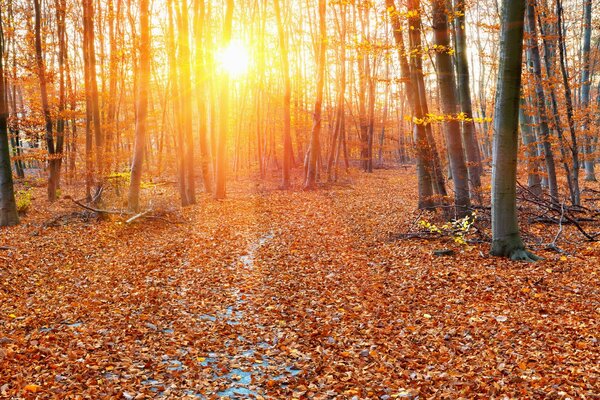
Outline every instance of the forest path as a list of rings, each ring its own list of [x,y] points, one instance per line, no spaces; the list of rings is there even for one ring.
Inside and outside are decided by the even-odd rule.
[[[546,261],[532,265],[485,257],[486,245],[469,248],[446,241],[391,241],[415,219],[415,179],[409,171],[380,171],[371,175],[358,175],[352,185],[336,185],[311,192],[275,190],[252,184],[232,186],[228,200],[218,202],[201,198],[199,205],[182,210],[183,225],[148,220],[129,225],[116,221],[75,221],[46,227],[47,215],[29,217],[17,228],[2,231],[4,243],[15,247],[0,258],[0,397],[35,398],[240,398],[381,399],[447,396],[471,398],[476,392],[487,397],[558,397],[565,396],[594,398],[600,385],[598,340],[600,296],[597,284],[600,247],[592,245],[578,249],[585,257],[564,259],[547,252]],[[455,248],[453,257],[435,257],[430,253],[441,246]]]

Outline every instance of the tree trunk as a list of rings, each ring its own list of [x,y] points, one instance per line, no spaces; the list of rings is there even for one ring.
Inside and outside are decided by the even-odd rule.
[[[557,26],[558,34],[559,56],[561,71],[565,93],[567,119],[571,138],[571,143],[570,147],[572,158],[573,205],[580,205],[579,171],[580,167],[579,156],[579,150],[575,126],[572,93],[570,86],[568,73],[566,65],[566,48],[565,39],[563,35],[564,26],[562,0],[556,0],[556,14],[558,17]]]
[[[461,137],[460,124],[456,117],[458,106],[458,101],[456,97],[457,89],[450,52],[450,33],[444,0],[434,0],[432,4],[433,8],[433,23],[435,42],[439,48],[436,54],[438,84],[440,92],[442,112],[445,118],[443,125],[446,136],[448,156],[455,190],[455,212],[457,219],[465,216],[470,205],[468,177]]]
[[[44,117],[46,134],[45,135],[48,153],[48,168],[49,174],[47,191],[48,199],[51,203],[56,200],[56,193],[58,186],[58,179],[57,172],[59,172],[55,166],[55,147],[53,133],[53,125],[51,117],[47,91],[47,83],[45,65],[42,52],[41,25],[42,18],[41,13],[41,0],[34,0],[35,22],[35,54],[36,64],[40,88],[42,111]]]
[[[528,187],[531,192],[539,196],[542,196],[542,189],[540,173],[540,163],[537,157],[538,153],[537,150],[535,134],[532,129],[532,124],[531,117],[526,114],[524,108],[524,102],[522,98],[519,110],[519,117],[522,140],[526,148],[527,165],[528,175]]]
[[[283,117],[284,121],[283,138],[283,153],[282,157],[283,161],[281,189],[289,189],[290,183],[291,157],[293,153],[292,147],[291,130],[291,85],[289,65],[288,47],[286,41],[286,36],[280,8],[279,0],[274,0],[274,5],[277,22],[281,61],[284,84],[283,107]]]
[[[205,83],[207,70],[205,60],[206,56],[204,47],[206,31],[204,27],[206,23],[205,6],[204,0],[194,0],[194,7],[195,21],[194,26],[196,53],[195,55],[196,65],[196,82],[198,89],[196,90],[198,105],[199,129],[198,127],[201,163],[201,170],[203,179],[204,191],[207,193],[212,193],[212,179],[210,167],[211,152],[208,142],[208,111],[207,92],[210,86]]]
[[[226,151],[227,149],[227,143],[229,119],[228,111],[229,105],[229,77],[224,73],[221,78],[219,117],[219,133],[217,141],[216,162],[216,186],[214,195],[215,199],[224,199],[226,196],[227,157]],[[227,0],[227,6],[225,16],[222,44],[223,48],[227,47],[231,40],[231,34],[234,4],[233,0]]]
[[[178,63],[180,71],[179,77],[180,81],[180,87],[186,89],[181,92],[181,127],[183,130],[183,141],[182,145],[185,155],[183,178],[184,190],[181,192],[186,195],[181,200],[183,206],[191,205],[196,203],[195,194],[194,146],[192,126],[192,115],[191,66],[190,47],[188,2],[184,0],[185,1],[177,2],[179,12],[177,13],[178,29],[179,56]]]
[[[17,225],[19,221],[14,193],[13,181],[10,160],[8,133],[8,126],[7,122],[9,114],[8,110],[6,77],[4,73],[4,54],[5,50],[4,45],[2,9],[0,9],[0,226],[10,226]]]
[[[460,102],[460,108],[465,118],[462,123],[462,137],[468,170],[469,182],[471,189],[471,197],[480,201],[481,179],[482,166],[479,150],[479,146],[474,123],[470,87],[470,78],[468,61],[467,56],[465,9],[465,0],[455,0],[456,7],[455,34],[458,87]]]
[[[537,34],[535,18],[535,9],[533,4],[529,3],[527,7],[527,25],[529,36],[529,52],[535,78],[535,87],[538,115],[539,113],[540,136],[540,140],[542,144],[546,166],[546,170],[551,200],[558,203],[559,197],[554,156],[550,140],[550,132],[548,124],[548,116],[546,106],[546,99],[543,86],[540,56],[537,40]]]
[[[322,117],[321,119],[324,84],[327,42],[326,21],[326,0],[319,0],[318,6],[319,10],[319,34],[318,39],[319,47],[317,73],[317,87],[315,105],[313,117],[314,121],[312,130],[306,177],[304,188],[306,190],[314,189],[316,186],[317,174],[317,166],[318,156],[320,152],[319,145],[319,141],[321,130]]]
[[[140,207],[139,201],[142,170],[146,140],[148,97],[148,89],[150,85],[151,51],[151,43],[149,21],[149,0],[140,0],[139,6],[140,8],[140,63],[137,101],[134,150],[131,172],[131,179],[128,198],[128,206],[131,211],[138,212]]]
[[[503,0],[502,22],[500,52],[500,63],[498,75],[495,107],[492,182],[492,240],[491,255],[508,257],[514,260],[536,261],[537,257],[527,251],[520,236],[517,214],[516,201],[517,160],[518,144],[518,121],[522,63],[523,26],[526,0]]]
[[[580,102],[583,113],[583,120],[581,129],[584,134],[584,138],[585,144],[584,149],[585,157],[584,161],[585,169],[585,181],[596,181],[595,172],[595,160],[593,154],[592,136],[590,130],[590,91],[593,72],[591,67],[590,58],[591,45],[592,23],[592,0],[584,0],[584,31],[582,47],[582,58],[581,87]]]

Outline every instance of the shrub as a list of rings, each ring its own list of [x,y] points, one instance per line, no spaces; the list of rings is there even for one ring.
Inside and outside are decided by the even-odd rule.
[[[31,205],[31,201],[32,197],[31,192],[28,190],[19,190],[16,194],[16,201],[17,211],[20,213],[26,213]]]

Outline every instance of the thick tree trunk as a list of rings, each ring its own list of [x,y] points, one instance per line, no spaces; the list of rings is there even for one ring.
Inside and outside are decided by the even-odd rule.
[[[432,4],[433,8],[433,23],[435,42],[439,48],[436,53],[437,75],[442,109],[445,119],[443,123],[446,139],[450,168],[452,172],[455,194],[455,213],[458,219],[464,217],[468,210],[470,203],[467,167],[465,161],[459,122],[456,118],[458,107],[458,101],[456,97],[457,89],[450,53],[450,33],[445,4],[445,0],[434,0]]]
[[[497,256],[504,256],[516,260],[535,261],[537,257],[526,251],[519,232],[516,203],[517,157],[518,147],[518,121],[522,63],[523,26],[526,0],[504,0],[503,5],[500,52],[500,63],[498,75],[496,99],[495,107],[492,182],[492,243],[491,254]]]

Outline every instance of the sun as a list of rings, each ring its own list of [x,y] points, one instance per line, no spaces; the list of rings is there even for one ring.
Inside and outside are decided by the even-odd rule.
[[[218,67],[226,72],[233,78],[239,77],[245,74],[248,69],[249,61],[249,57],[248,52],[243,43],[237,40],[232,40],[228,46],[218,51],[217,56]]]

